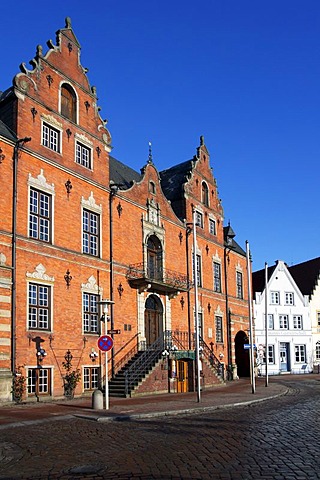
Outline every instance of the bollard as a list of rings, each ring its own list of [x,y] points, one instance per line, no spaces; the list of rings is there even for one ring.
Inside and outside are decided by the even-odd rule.
[[[103,394],[101,390],[95,390],[92,395],[92,409],[98,410],[102,410],[103,408]]]

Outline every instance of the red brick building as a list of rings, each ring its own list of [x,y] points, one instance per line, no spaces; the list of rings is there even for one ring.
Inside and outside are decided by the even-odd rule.
[[[189,391],[195,388],[194,349],[195,313],[197,309],[200,335],[201,379],[203,386],[226,380],[226,367],[242,375],[248,375],[248,359],[243,350],[249,323],[246,257],[244,250],[235,242],[232,227],[223,225],[224,215],[210,164],[210,156],[203,138],[192,159],[161,172],[153,165],[151,149],[148,161],[139,174],[111,156],[111,136],[101,116],[94,87],[90,86],[86,72],[80,62],[80,46],[68,20],[66,26],[57,32],[56,45],[49,41],[46,53],[39,46],[29,69],[23,64],[9,89],[0,94],[0,168],[3,190],[0,200],[0,376],[1,401],[9,400],[12,382],[17,372],[27,379],[25,397],[33,399],[43,396],[59,397],[66,393],[66,374],[77,370],[81,375],[75,391],[76,395],[89,394],[96,388],[104,385],[104,356],[98,348],[98,338],[108,329],[118,333],[110,333],[114,342],[108,361],[110,394],[134,394],[161,391]],[[195,309],[193,262],[195,245],[198,308]],[[106,317],[100,302],[107,298],[112,302]],[[197,226],[193,232],[193,211]]]

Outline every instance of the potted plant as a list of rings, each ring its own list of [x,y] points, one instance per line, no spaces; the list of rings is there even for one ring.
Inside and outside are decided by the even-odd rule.
[[[71,399],[74,398],[74,393],[77,385],[80,381],[81,377],[80,370],[78,369],[72,369],[72,364],[71,362],[73,357],[69,349],[65,356],[65,360],[62,364],[66,372],[63,376],[64,388],[64,394],[66,397]]]
[[[25,392],[26,384],[26,380],[25,376],[22,375],[22,366],[18,366],[14,374],[12,388],[11,392],[13,395],[13,400],[17,403],[21,403],[22,400]]]

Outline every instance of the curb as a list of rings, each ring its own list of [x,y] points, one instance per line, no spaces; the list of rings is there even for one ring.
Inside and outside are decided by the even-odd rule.
[[[144,419],[184,415],[192,415],[215,411],[218,410],[241,406],[248,406],[256,403],[260,403],[269,400],[274,399],[287,394],[290,388],[286,388],[283,392],[267,397],[240,402],[232,403],[231,404],[192,408],[186,409],[144,413],[130,414],[132,415],[121,414],[113,416],[93,416],[78,414],[74,414],[75,417],[102,423],[115,422],[120,422]]]

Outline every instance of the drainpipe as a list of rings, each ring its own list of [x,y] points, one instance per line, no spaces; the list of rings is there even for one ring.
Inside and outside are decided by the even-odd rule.
[[[110,281],[109,279],[110,287],[110,296],[109,294],[110,302],[110,326],[111,330],[114,330],[114,276],[113,253],[113,207],[112,209],[113,200],[119,188],[119,185],[114,183],[110,182],[109,210],[109,235],[110,247],[109,245],[110,255],[109,259],[110,263]],[[114,356],[114,348],[111,351],[111,373],[113,378],[115,373]],[[114,335],[112,332],[111,336],[113,339]]]
[[[17,234],[16,230],[17,224],[17,181],[18,165],[19,151],[23,148],[25,143],[31,141],[31,137],[25,137],[17,140],[14,147],[13,158],[13,186],[12,209],[12,283],[11,306],[11,370],[13,375],[16,370],[16,238]]]
[[[231,318],[229,307],[228,283],[228,269],[227,265],[228,259],[227,248],[225,245],[224,250],[224,266],[225,288],[225,295],[226,313],[227,335],[227,345],[228,363],[229,379],[231,380],[233,379],[232,372],[232,356],[231,333]]]

